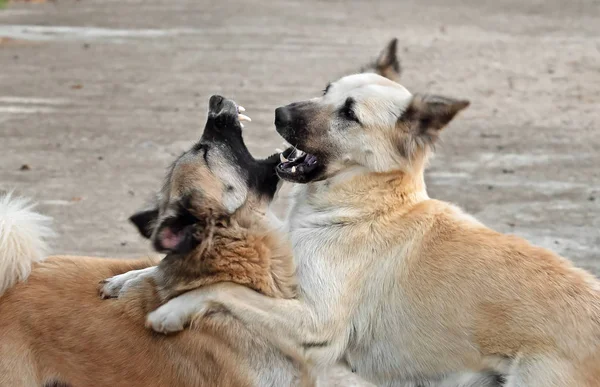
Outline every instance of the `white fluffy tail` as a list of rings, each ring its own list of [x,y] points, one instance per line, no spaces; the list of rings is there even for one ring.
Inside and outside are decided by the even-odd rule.
[[[32,263],[43,260],[49,253],[48,240],[55,235],[50,226],[52,219],[34,211],[34,204],[28,199],[17,197],[10,193],[0,194],[0,295],[9,288],[19,281],[26,280],[30,273]]]

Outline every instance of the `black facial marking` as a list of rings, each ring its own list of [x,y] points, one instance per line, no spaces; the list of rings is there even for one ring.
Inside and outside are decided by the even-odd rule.
[[[130,220],[144,237],[151,238],[156,250],[177,255],[190,251],[200,243],[198,239],[202,237],[198,231],[204,228],[206,220],[192,205],[191,196],[187,195],[177,203],[170,203],[169,194],[174,172],[183,158],[188,159],[199,157],[201,152],[205,160],[207,151],[212,150],[211,159],[219,157],[219,161],[235,168],[246,184],[246,188],[254,194],[272,200],[280,180],[275,170],[279,162],[279,154],[275,154],[263,160],[257,160],[249,152],[244,142],[238,115],[238,106],[231,100],[218,96],[212,96],[209,105],[209,113],[202,136],[199,141],[175,160],[168,169],[159,200],[152,209],[140,211],[131,216]],[[175,214],[166,219],[161,219],[161,224],[155,224],[160,214],[164,214],[168,208]],[[198,190],[190,194],[201,203],[203,199],[198,197]],[[228,185],[224,188],[228,192],[235,191],[235,186]],[[168,242],[169,247],[163,246],[163,242]],[[170,239],[174,236],[178,239]],[[172,247],[178,241],[177,246]]]
[[[294,152],[291,157],[284,155],[287,160],[277,166],[277,173],[279,177],[285,180],[300,183],[308,183],[324,177],[328,149],[326,145],[311,146],[309,139],[313,140],[312,145],[319,142],[314,140],[321,128],[310,125],[314,115],[319,113],[319,109],[318,105],[311,101],[301,101],[277,108],[275,112],[275,124],[277,132],[288,142],[294,145],[295,148],[304,152],[304,154]]]
[[[191,150],[191,152],[198,153],[202,150],[203,150],[205,146],[206,145],[200,142],[198,142],[194,144]]]
[[[200,141],[204,147],[209,147],[213,144],[218,144],[219,148],[229,164],[235,166],[245,180],[249,190],[254,191],[259,195],[267,195],[271,200],[274,195],[277,187],[278,179],[275,172],[275,168],[278,162],[278,154],[264,160],[257,160],[251,155],[244,142],[242,135],[241,126],[239,125],[237,109],[227,108],[230,101],[222,98],[218,105],[214,108],[220,112],[217,116],[209,114],[203,135]],[[225,187],[229,191],[234,188]]]
[[[491,379],[492,377],[496,386],[501,387],[505,385],[507,381],[506,377],[504,375],[498,374],[491,374]]]
[[[276,192],[279,181],[279,178],[276,172],[276,168],[280,161],[279,154],[274,154],[267,158],[262,160],[257,160],[257,164],[249,169],[249,186],[263,196],[272,199]]]
[[[310,136],[308,123],[315,114],[318,113],[318,106],[310,101],[301,101],[277,108],[275,112],[275,124],[277,132],[290,143],[304,150],[305,146],[305,140]]]
[[[354,112],[355,101],[352,97],[348,97],[345,102],[345,103],[340,110],[340,113],[341,117],[349,121],[352,121],[360,124],[360,122],[356,116]]]
[[[330,89],[332,85],[331,83],[328,83],[326,87],[323,91],[323,96],[327,94]]]

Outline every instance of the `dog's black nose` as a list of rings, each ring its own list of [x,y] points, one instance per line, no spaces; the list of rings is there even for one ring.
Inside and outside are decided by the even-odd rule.
[[[275,123],[276,127],[287,126],[291,121],[291,116],[289,111],[290,110],[285,107],[280,107],[275,110]]]

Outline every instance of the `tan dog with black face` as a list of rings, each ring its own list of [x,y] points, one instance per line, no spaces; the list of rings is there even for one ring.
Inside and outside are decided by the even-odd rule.
[[[163,301],[187,289],[223,281],[231,281],[275,297],[291,297],[294,293],[293,263],[285,237],[272,226],[267,207],[279,181],[273,172],[280,156],[255,161],[244,145],[233,102],[214,98],[209,109],[210,118],[201,141],[174,162],[155,207],[134,214],[131,219],[146,238],[152,238],[157,249],[171,254],[159,271],[151,260],[121,260],[84,257],[52,257],[40,263],[47,256],[45,240],[52,232],[47,226],[48,218],[32,211],[30,203],[8,195],[0,197],[0,386],[23,387],[134,386],[215,386],[288,385],[298,379],[300,373],[294,361],[271,344],[280,338],[267,332],[251,331],[230,315],[217,313],[177,338],[167,338],[144,329],[143,322],[146,315]],[[125,278],[139,277],[140,281],[125,288],[126,292],[119,300],[101,301],[97,295],[97,281],[137,268]],[[396,40],[392,40],[376,60],[362,70],[397,77]],[[319,375],[319,386],[370,386],[341,366]],[[105,296],[116,289],[109,283],[101,287]]]
[[[280,177],[305,184],[298,185],[287,223],[297,264],[300,300],[275,300],[239,286],[219,285],[179,296],[149,315],[148,321],[157,332],[179,331],[192,317],[205,314],[217,303],[254,329],[265,329],[304,348],[309,359],[319,367],[345,359],[359,375],[381,386],[413,385],[419,381],[442,379],[460,372],[492,370],[506,375],[506,386],[551,387],[600,387],[600,285],[597,279],[548,250],[533,246],[523,239],[490,230],[456,206],[428,198],[422,173],[442,128],[461,110],[468,106],[468,101],[425,95],[414,95],[401,86],[376,75],[361,74],[345,77],[328,86],[323,96],[277,109],[275,121],[279,134],[302,150],[277,167]]]
[[[294,265],[286,238],[271,225],[267,212],[279,182],[274,170],[280,158],[277,154],[264,160],[255,160],[245,147],[235,102],[214,95],[210,101],[208,118],[202,138],[172,165],[163,188],[159,208],[139,213],[133,217],[140,223],[143,218],[153,231],[155,246],[168,254],[158,267],[145,268],[154,262],[101,259],[82,257],[54,257],[34,265],[28,277],[29,262],[44,245],[35,241],[48,232],[32,223],[44,219],[13,199],[0,199],[0,214],[8,217],[8,227],[3,227],[5,220],[0,221],[1,290],[9,288],[0,300],[0,387],[59,386],[128,386],[224,386],[293,385],[299,380],[300,373],[296,363],[272,344],[274,337],[249,330],[247,326],[227,313],[216,313],[200,322],[180,337],[169,339],[145,329],[143,323],[146,314],[165,301],[186,290],[225,281],[250,287],[268,296],[290,298],[295,296]],[[144,279],[128,289],[127,297],[111,301],[101,301],[97,295],[97,284],[101,279],[133,269]],[[10,287],[16,280],[26,278],[27,282]]]

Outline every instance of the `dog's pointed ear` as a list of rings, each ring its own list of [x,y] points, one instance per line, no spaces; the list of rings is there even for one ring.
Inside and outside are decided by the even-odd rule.
[[[157,207],[135,212],[129,219],[136,227],[142,236],[147,239],[150,239],[155,227],[159,212],[158,207]]]
[[[375,72],[380,75],[393,81],[399,81],[401,73],[401,68],[400,63],[398,59],[397,51],[398,39],[394,38],[389,42],[379,55],[374,65]]]
[[[439,132],[455,117],[457,113],[466,108],[471,104],[468,100],[451,98],[437,95],[419,94],[415,94],[405,113],[401,116],[401,120],[408,123],[413,130],[413,134],[421,138],[427,143],[433,143],[439,135]]]

